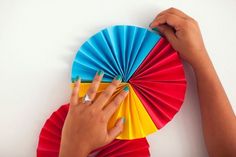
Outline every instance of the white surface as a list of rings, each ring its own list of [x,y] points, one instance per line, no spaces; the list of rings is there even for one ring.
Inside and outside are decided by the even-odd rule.
[[[30,157],[35,156],[39,132],[46,118],[63,103],[68,102],[70,91],[69,85],[70,77],[71,63],[76,51],[87,38],[104,27],[116,24],[126,24],[137,25],[147,27],[157,13],[172,6],[181,9],[196,19],[200,24],[207,48],[210,55],[235,111],[236,111],[236,86],[235,82],[236,78],[235,72],[236,62],[236,42],[235,38],[236,34],[236,1],[232,0],[220,0],[216,1],[206,0],[175,0],[177,1],[167,0],[160,1],[154,0],[101,0],[97,1],[85,0],[67,0],[63,1],[55,0],[40,0],[36,1],[30,0],[0,0],[0,102],[1,106],[0,113],[0,156],[15,157]],[[186,73],[188,81],[188,87],[185,102],[181,110],[169,124],[165,128],[149,137],[152,156],[156,156],[167,157],[171,156],[180,157],[202,157],[207,156],[202,135],[199,109],[194,77],[190,67],[186,65]]]

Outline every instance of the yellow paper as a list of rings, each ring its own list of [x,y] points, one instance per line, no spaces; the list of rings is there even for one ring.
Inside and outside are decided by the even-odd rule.
[[[108,124],[108,129],[114,128],[116,121],[122,117],[126,117],[125,118],[124,128],[122,132],[117,138],[118,139],[134,139],[146,137],[147,135],[157,131],[157,129],[155,125],[146,110],[134,91],[132,87],[129,83],[121,83],[119,87],[116,90],[110,100],[111,101],[127,84],[129,87],[129,93],[127,97],[125,99],[120,105],[117,110],[113,115],[110,120]],[[79,96],[82,97],[85,95],[91,83],[81,83],[80,88]],[[110,83],[101,83],[97,92],[98,94],[108,87]],[[73,83],[72,86],[73,88]]]

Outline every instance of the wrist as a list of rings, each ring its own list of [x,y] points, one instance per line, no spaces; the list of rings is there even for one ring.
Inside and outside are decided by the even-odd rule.
[[[196,72],[200,70],[209,68],[210,64],[211,66],[211,61],[206,51],[207,50],[203,50],[203,51],[196,53],[199,55],[196,55],[192,61],[190,63],[194,70]]]
[[[67,156],[74,157],[87,157],[90,152],[89,149],[88,150],[85,146],[75,145],[65,145],[61,144],[60,148],[59,157],[69,157]]]

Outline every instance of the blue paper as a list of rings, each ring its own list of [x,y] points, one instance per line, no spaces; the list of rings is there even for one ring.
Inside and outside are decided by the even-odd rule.
[[[122,25],[117,25],[119,26],[114,26],[104,29],[88,39],[79,49],[73,62],[72,67],[72,73],[71,79],[73,80],[79,75],[83,82],[90,82],[93,80],[94,76],[98,70],[103,70],[105,74],[104,75],[102,82],[111,82],[116,75],[121,75],[123,79],[123,82],[127,82],[158,41],[160,40],[160,36],[144,28],[134,26]]]

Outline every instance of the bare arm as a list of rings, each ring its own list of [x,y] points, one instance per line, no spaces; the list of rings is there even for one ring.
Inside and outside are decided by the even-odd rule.
[[[196,76],[197,82],[198,94],[200,102],[201,115],[203,128],[203,132],[209,156],[214,157],[236,157],[236,118],[226,94],[222,86],[205,48],[201,35],[200,30],[196,21],[187,15],[177,9],[171,8],[159,14],[151,24],[150,27],[155,29],[156,27],[159,32],[165,36],[169,41],[172,44],[173,48],[177,50],[182,58],[192,65]]]
[[[200,101],[200,107],[201,111],[202,119],[203,130],[208,151],[210,156],[235,157],[236,155],[236,121],[234,113],[231,107],[230,103],[217,75],[211,62],[207,55],[206,58],[202,60],[202,63],[207,66],[200,65],[202,66],[194,66],[194,70],[197,78],[198,93]]]

